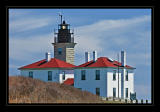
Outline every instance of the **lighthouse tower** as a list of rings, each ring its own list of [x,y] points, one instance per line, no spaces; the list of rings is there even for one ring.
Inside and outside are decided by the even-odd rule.
[[[62,14],[61,16],[61,24],[58,25],[58,32],[54,31],[55,36],[54,39],[54,43],[51,44],[54,46],[54,58],[56,58],[62,60],[71,64],[74,64],[74,48],[76,44],[75,42],[74,44],[74,36],[73,29],[71,32],[70,27],[70,26],[68,23],[67,25],[64,19],[62,23]]]

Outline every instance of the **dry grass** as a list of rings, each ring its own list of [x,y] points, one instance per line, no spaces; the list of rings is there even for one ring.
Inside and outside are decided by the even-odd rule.
[[[44,82],[40,80],[26,77],[18,76],[10,76],[9,79],[9,103],[102,103],[102,102],[101,98],[93,94],[86,91],[82,91],[71,86],[66,85],[53,82]]]

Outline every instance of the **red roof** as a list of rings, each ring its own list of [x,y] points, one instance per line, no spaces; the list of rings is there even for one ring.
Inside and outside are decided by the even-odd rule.
[[[69,85],[73,85],[74,83],[74,78],[69,78],[63,82],[64,84]]]
[[[118,64],[120,68],[122,65],[120,62],[113,60],[115,61],[113,61],[106,57],[101,57],[99,58],[98,58],[94,63],[92,59],[91,61],[85,63],[78,66],[76,67],[118,67]],[[132,67],[127,65],[124,67],[129,68],[134,68]]]
[[[76,66],[74,65],[73,65],[64,61],[54,58],[50,58],[52,59],[48,62],[47,63],[46,59],[44,59],[40,61],[27,65],[20,68],[18,69],[32,68],[71,68]]]

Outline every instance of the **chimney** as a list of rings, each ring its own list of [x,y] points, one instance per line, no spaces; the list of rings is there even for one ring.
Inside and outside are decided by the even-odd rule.
[[[97,59],[97,51],[93,51],[93,61],[95,62]]]
[[[89,62],[90,60],[90,52],[85,52],[85,62]]]
[[[52,53],[48,52],[46,54],[46,60],[48,63],[51,59],[51,54]]]
[[[126,52],[125,51],[121,51],[121,62],[123,67],[126,66]]]

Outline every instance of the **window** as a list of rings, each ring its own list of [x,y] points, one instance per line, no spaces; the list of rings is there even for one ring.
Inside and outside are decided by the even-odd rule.
[[[96,95],[100,96],[100,88],[96,88]]]
[[[52,71],[48,71],[48,81],[52,81]]]
[[[116,88],[113,88],[113,97],[116,97]]]
[[[32,78],[33,78],[33,72],[31,70],[29,73],[29,77]]]
[[[100,80],[100,70],[96,70],[96,80]]]
[[[63,80],[65,80],[65,71],[63,71]]]
[[[128,88],[125,88],[126,94],[126,98],[128,98]]]
[[[128,69],[126,72],[126,78],[125,78],[127,82],[128,80]]]
[[[113,80],[116,80],[116,70],[113,70]]]
[[[82,70],[81,73],[81,80],[85,80],[85,70]]]
[[[58,48],[58,54],[61,55],[62,53],[62,48]]]

